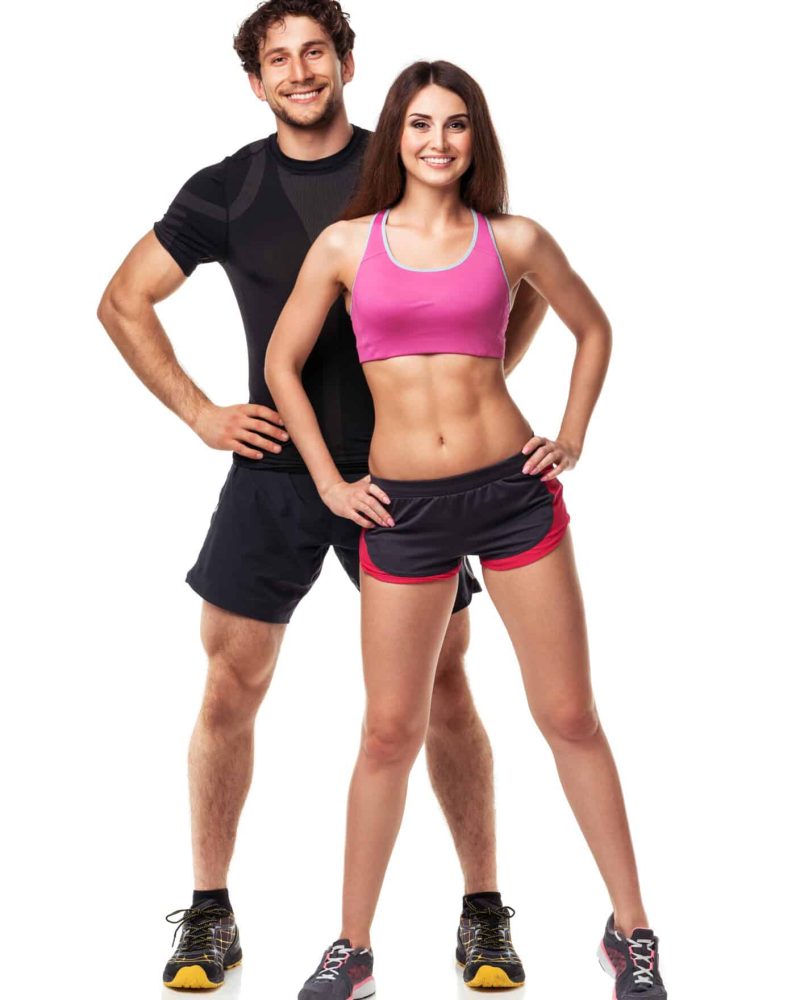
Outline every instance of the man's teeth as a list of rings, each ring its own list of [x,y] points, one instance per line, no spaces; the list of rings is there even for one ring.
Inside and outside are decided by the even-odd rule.
[[[312,100],[321,93],[322,88],[317,89],[317,90],[309,92],[288,94],[288,98],[296,102],[300,102]]]

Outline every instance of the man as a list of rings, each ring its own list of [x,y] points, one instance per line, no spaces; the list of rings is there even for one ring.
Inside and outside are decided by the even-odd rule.
[[[174,987],[213,988],[223,983],[224,971],[242,960],[238,933],[226,885],[237,826],[252,774],[254,720],[273,673],[285,629],[297,604],[313,585],[330,546],[357,587],[359,525],[328,512],[276,412],[262,374],[266,345],[310,244],[340,214],[355,184],[368,133],[349,124],[343,102],[343,87],[354,77],[353,31],[336,0],[268,0],[241,27],[234,43],[256,97],[269,105],[277,120],[277,133],[252,143],[188,180],[160,222],[135,245],[105,290],[97,315],[140,380],[211,447],[232,451],[235,455],[204,545],[186,580],[203,599],[201,635],[209,660],[205,696],[188,751],[195,889],[191,907],[177,912],[182,931],[178,947],[165,968],[164,983]],[[471,699],[463,664],[469,633],[467,606],[480,587],[465,561],[451,621],[440,656],[426,749],[432,783],[452,833],[466,882],[458,956],[475,979],[474,953],[483,945],[489,967],[522,973],[508,936],[508,915],[497,892],[491,747]],[[177,289],[200,262],[220,262],[230,279],[241,311],[248,343],[250,402],[217,407],[180,368],[154,306]],[[371,400],[357,357],[349,318],[340,300],[330,313],[302,376],[331,452],[345,479],[368,481],[367,458],[373,420]],[[522,356],[547,307],[532,291],[514,308],[508,334],[507,371]],[[334,960],[324,958],[310,988],[313,996],[349,997],[349,941],[339,941]]]

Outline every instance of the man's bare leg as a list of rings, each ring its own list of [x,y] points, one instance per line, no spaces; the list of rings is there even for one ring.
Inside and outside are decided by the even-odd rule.
[[[492,751],[486,732],[476,710],[466,677],[464,661],[469,641],[470,626],[467,608],[451,616],[439,658],[435,680],[428,733],[426,739],[426,755],[431,782],[450,829],[464,876],[465,893],[497,891],[495,818]]]
[[[209,661],[207,680],[202,704],[189,746],[189,773],[195,889],[208,890],[226,887],[228,870],[233,852],[239,818],[250,786],[253,769],[254,724],[257,711],[269,686],[286,626],[262,622],[236,615],[204,602],[201,621],[201,636]]]

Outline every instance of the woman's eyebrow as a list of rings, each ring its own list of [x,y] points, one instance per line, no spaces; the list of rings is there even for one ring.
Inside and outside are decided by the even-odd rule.
[[[433,120],[431,115],[419,112],[410,112],[408,117],[414,117],[423,118],[429,120]],[[469,114],[466,112],[458,113],[448,116],[447,121],[458,118],[469,118]]]

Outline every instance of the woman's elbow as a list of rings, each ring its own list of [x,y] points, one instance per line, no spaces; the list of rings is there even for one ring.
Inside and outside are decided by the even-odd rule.
[[[300,379],[301,367],[276,351],[271,351],[271,344],[265,355],[264,372],[265,381],[274,399],[288,384]]]

